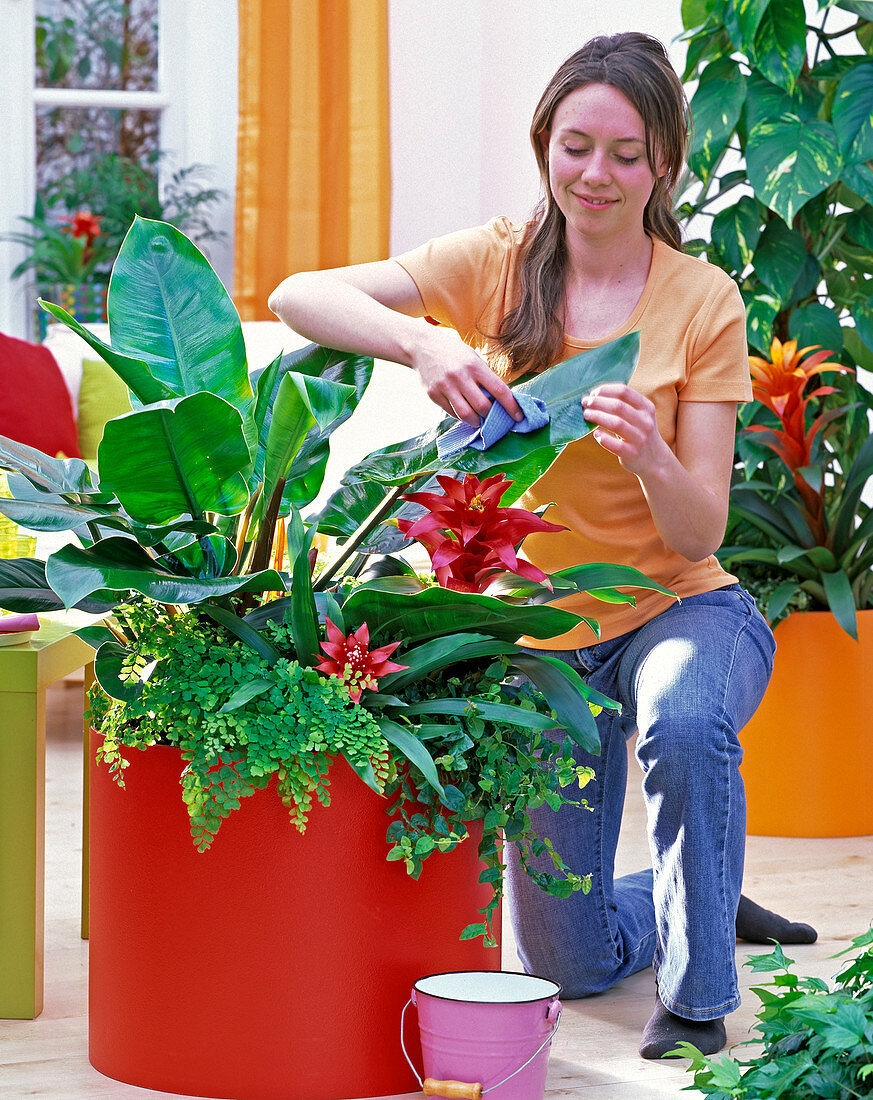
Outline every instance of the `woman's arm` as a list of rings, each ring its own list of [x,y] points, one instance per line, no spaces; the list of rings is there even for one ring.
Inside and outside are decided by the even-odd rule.
[[[335,349],[382,358],[414,368],[432,401],[449,414],[474,425],[487,413],[494,398],[519,420],[523,416],[508,386],[453,330],[428,324],[422,320],[426,311],[415,282],[399,263],[389,260],[333,270],[297,273],[282,282],[270,296],[269,307],[278,317],[305,338]]]
[[[727,519],[730,479],[733,462],[736,409],[735,402],[679,402],[675,455],[658,431],[654,406],[648,398],[624,384],[604,384],[582,399],[586,418],[598,425],[593,436],[603,448],[616,455],[624,468],[638,476],[660,537],[671,549],[692,561],[701,560],[715,551],[723,539]]]

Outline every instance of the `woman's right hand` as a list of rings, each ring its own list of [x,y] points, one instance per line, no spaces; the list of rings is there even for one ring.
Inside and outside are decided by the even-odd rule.
[[[492,404],[492,399],[500,404],[518,421],[524,416],[509,387],[472,348],[465,344],[453,329],[429,326],[429,330],[413,352],[411,365],[418,375],[430,399],[449,415],[474,426],[487,414]]]

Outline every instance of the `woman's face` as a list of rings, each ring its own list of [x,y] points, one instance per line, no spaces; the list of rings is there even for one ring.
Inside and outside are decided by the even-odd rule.
[[[555,201],[566,218],[568,239],[575,235],[589,241],[640,242],[643,232],[643,214],[655,183],[655,176],[647,160],[644,121],[631,103],[616,87],[600,84],[588,84],[569,93],[558,105],[553,114],[551,129],[540,136],[547,157],[550,187]]]

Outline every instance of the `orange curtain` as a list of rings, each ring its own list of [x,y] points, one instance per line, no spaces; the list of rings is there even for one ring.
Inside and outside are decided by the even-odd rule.
[[[240,89],[234,283],[236,304],[243,320],[272,319],[266,300],[274,287],[291,272],[382,259],[388,255],[390,205],[387,0],[240,0]]]

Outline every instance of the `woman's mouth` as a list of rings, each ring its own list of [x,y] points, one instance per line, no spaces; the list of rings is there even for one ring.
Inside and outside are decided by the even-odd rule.
[[[596,198],[592,196],[576,195],[577,199],[584,208],[595,210],[602,210],[614,204],[616,200],[601,198]]]

